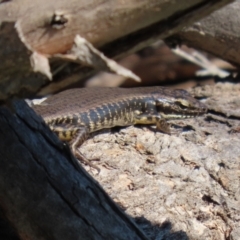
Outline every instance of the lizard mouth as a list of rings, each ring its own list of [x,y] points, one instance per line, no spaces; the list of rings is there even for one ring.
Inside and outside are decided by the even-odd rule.
[[[169,98],[161,99],[159,98],[156,102],[156,107],[158,112],[163,118],[168,119],[182,119],[194,117],[201,115],[202,115],[207,112],[207,109],[205,105],[191,96],[186,92],[182,90],[176,90],[175,92],[177,97],[172,98],[168,99]]]
[[[159,108],[158,111],[163,118],[168,119],[181,119],[190,118],[202,115],[207,112],[206,106],[200,103],[199,103],[197,107],[186,107],[178,105],[168,105],[164,107]]]

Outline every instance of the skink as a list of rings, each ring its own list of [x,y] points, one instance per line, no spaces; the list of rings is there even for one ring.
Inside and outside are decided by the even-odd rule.
[[[40,105],[36,105],[33,107],[36,112],[41,115],[52,130],[58,135],[61,140],[69,142],[75,156],[81,160],[87,161],[78,150],[80,146],[88,137],[90,133],[106,128],[111,128],[115,126],[126,126],[138,124],[155,124],[159,131],[170,134],[170,127],[166,120],[175,119],[181,119],[193,117],[206,113],[206,107],[184,90],[177,90],[161,87],[145,87],[143,88],[132,88],[128,89],[118,88],[84,88],[67,90],[55,95],[51,96]]]

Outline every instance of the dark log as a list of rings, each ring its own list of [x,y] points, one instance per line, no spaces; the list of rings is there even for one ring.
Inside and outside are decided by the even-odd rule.
[[[0,207],[11,224],[17,231],[21,239],[59,239],[57,240],[75,239],[147,239],[142,232],[137,228],[135,223],[113,202],[94,179],[81,167],[77,161],[71,154],[68,148],[61,142],[57,138],[47,127],[23,101],[12,103],[11,110],[5,106],[0,107],[0,146]]]

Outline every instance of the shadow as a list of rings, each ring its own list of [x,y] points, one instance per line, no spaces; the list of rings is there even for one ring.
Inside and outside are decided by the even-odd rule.
[[[136,218],[134,219],[136,223],[143,231],[147,236],[150,239],[172,240],[189,240],[189,238],[186,233],[187,232],[181,231],[173,231],[172,228],[173,227],[171,222],[170,221],[166,221],[164,222],[160,225],[155,225],[153,224],[145,218],[143,217],[139,218]]]
[[[7,219],[4,214],[2,210],[0,208],[0,239],[3,240],[20,240],[20,238],[19,238],[17,233],[13,227]]]

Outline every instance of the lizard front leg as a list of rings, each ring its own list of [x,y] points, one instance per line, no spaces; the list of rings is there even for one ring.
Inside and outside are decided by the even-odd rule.
[[[70,128],[63,127],[59,126],[51,129],[58,135],[58,137],[63,141],[67,141],[69,144],[74,155],[77,159],[94,168],[95,168],[99,173],[100,169],[89,161],[79,150],[79,148],[88,137],[89,136],[89,132],[88,128],[83,125],[81,125],[76,127]]]
[[[89,135],[89,130],[84,126],[80,127],[79,127],[75,133],[72,140],[70,141],[70,145],[74,155],[80,160],[84,162],[90,166],[94,168],[98,171],[99,174],[100,170],[96,165],[95,165],[91,163],[91,160],[87,159],[79,150],[79,148],[88,137]]]
[[[136,124],[155,124],[158,130],[165,133],[170,134],[171,134],[170,125],[158,112],[156,108],[155,101],[148,101],[146,105],[142,112],[136,111],[134,115],[134,118],[133,123]]]
[[[170,125],[167,121],[158,114],[150,114],[144,113],[146,114],[140,114],[142,115],[135,116],[134,120],[134,124],[155,124],[158,130],[164,133],[171,134]]]

